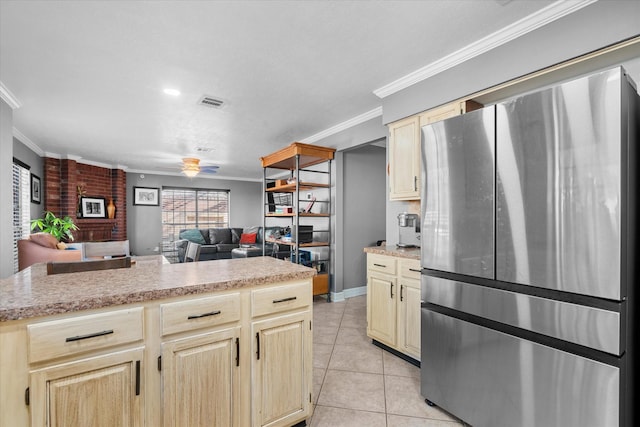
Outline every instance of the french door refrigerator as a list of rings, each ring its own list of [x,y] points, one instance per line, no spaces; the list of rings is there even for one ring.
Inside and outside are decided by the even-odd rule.
[[[637,177],[639,99],[633,84],[620,67],[533,92],[509,101],[422,127],[422,334],[421,389],[423,397],[475,427],[558,426],[632,426],[636,423],[633,374],[637,331],[635,312],[636,287]]]

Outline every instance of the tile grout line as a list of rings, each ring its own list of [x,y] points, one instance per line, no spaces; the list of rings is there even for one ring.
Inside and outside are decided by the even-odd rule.
[[[340,321],[338,324],[338,331],[335,338],[334,338],[331,351],[327,365],[324,371],[324,373],[318,394],[314,408],[314,410],[309,423],[311,425],[313,425],[313,420],[316,414],[316,410],[318,405],[319,398],[323,388],[329,368],[335,347],[337,339],[338,334],[339,334],[346,307],[346,303],[345,306],[342,310],[340,317]],[[329,304],[329,302],[326,303]]]

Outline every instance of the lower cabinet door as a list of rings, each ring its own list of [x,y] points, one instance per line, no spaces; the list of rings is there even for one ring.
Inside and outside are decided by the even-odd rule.
[[[421,297],[420,282],[412,279],[401,279],[400,290],[400,301],[398,327],[398,345],[400,351],[420,361],[421,353]]]
[[[252,375],[252,387],[253,427],[269,426],[271,427],[292,425],[307,418],[310,414],[312,364],[311,343],[311,311],[283,315],[252,323],[253,352]]]
[[[30,401],[32,421],[33,426],[61,427],[65,426],[84,427],[143,426],[142,375],[143,348],[138,348],[95,357],[78,360],[31,371],[30,376]]]
[[[223,427],[239,426],[239,352],[240,326],[219,331],[206,333],[163,343],[162,352],[163,423],[165,427],[202,426]]]
[[[396,302],[398,289],[397,289],[395,276],[377,275],[370,272],[368,277],[367,296],[367,332],[368,336],[385,344],[392,347],[396,347],[397,304]]]

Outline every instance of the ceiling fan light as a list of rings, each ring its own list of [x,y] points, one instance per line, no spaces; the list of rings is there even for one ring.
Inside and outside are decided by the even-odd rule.
[[[182,171],[187,177],[192,178],[196,176],[199,172],[199,169],[185,168]]]
[[[183,158],[183,166],[182,171],[187,177],[192,178],[196,176],[200,172],[200,168],[199,164],[200,160],[196,158]]]

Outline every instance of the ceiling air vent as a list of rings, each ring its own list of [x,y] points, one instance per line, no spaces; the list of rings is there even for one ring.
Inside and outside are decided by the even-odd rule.
[[[199,101],[198,104],[213,108],[222,108],[224,102],[211,96],[204,95]]]

